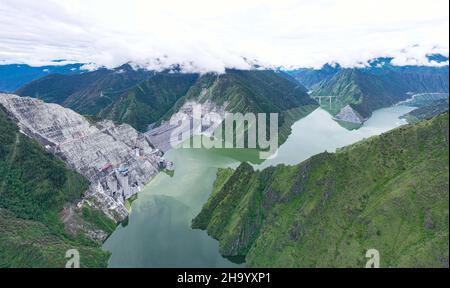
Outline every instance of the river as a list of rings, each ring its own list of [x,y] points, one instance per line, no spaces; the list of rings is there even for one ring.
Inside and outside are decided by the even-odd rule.
[[[190,229],[190,222],[199,212],[209,196],[218,168],[238,165],[241,160],[249,160],[249,155],[242,151],[224,151],[200,149],[179,149],[166,152],[166,158],[174,162],[176,169],[173,177],[162,172],[142,190],[138,198],[132,205],[132,209],[127,226],[119,226],[104,244],[104,248],[112,253],[108,267],[162,267],[166,268],[177,267],[189,268],[216,267],[238,267],[243,266],[231,262],[219,255],[218,242],[207,235],[205,231]],[[276,156],[260,164],[255,164],[255,168],[260,169],[281,163],[296,164],[314,155],[325,151],[332,152],[339,148],[369,137],[380,134],[407,123],[399,117],[415,108],[404,106],[395,106],[375,111],[370,119],[358,130],[349,131],[339,126],[325,110],[319,108],[306,117],[296,122],[292,127],[292,133],[286,142],[280,147]],[[254,155],[254,151],[248,154]]]

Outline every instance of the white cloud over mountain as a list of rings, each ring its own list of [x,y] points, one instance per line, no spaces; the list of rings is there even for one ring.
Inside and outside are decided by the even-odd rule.
[[[0,0],[0,61],[7,63],[27,63],[33,65],[45,64],[54,59],[64,59],[113,67],[130,61],[151,68],[164,68],[174,64],[181,64],[186,70],[205,71],[223,71],[224,67],[248,68],[251,61],[266,65],[292,67],[318,67],[328,62],[338,62],[344,66],[357,66],[375,57],[392,56],[397,65],[414,64],[430,65],[425,54],[438,53],[449,56],[449,0],[377,0],[309,0],[283,0],[279,1],[259,0],[184,1],[180,0],[39,0]]]

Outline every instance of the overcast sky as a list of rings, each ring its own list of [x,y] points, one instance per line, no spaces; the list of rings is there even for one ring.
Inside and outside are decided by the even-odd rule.
[[[0,61],[7,63],[23,63],[39,65],[55,59],[63,59],[112,67],[131,61],[150,68],[161,68],[180,63],[186,70],[205,71],[223,71],[224,67],[249,68],[248,61],[270,66],[299,67],[318,67],[328,62],[338,62],[345,66],[360,65],[370,59],[381,56],[393,56],[397,65],[414,64],[427,64],[426,53],[439,53],[449,56],[449,0],[308,0],[208,0],[202,1],[188,0],[0,0]]]

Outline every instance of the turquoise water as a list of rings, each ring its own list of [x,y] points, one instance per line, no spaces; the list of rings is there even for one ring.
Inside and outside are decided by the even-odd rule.
[[[166,158],[174,162],[176,169],[173,178],[161,172],[151,183],[146,186],[132,206],[132,210],[126,227],[119,226],[104,244],[104,248],[112,252],[108,267],[237,267],[242,266],[230,262],[219,254],[218,242],[210,237],[203,231],[190,229],[190,222],[199,212],[209,196],[218,168],[239,165],[239,159],[246,159],[246,155],[241,151],[237,152],[197,149],[178,149],[167,152]],[[387,131],[406,123],[400,116],[414,109],[406,106],[397,106],[378,110],[359,130],[348,131],[337,124],[327,112],[320,108],[294,124],[291,136],[280,148],[276,156],[255,167],[259,169],[280,163],[296,164],[318,153],[329,151]]]

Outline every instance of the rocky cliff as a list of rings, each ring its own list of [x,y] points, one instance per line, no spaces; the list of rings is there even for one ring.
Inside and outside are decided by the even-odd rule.
[[[9,117],[5,108],[0,104],[0,267],[4,268],[35,267],[46,267],[63,268],[67,262],[66,251],[70,249],[77,249],[82,256],[81,267],[106,267],[110,253],[101,249],[103,239],[116,228],[116,223],[98,210],[86,206],[78,208],[76,204],[82,197],[89,187],[89,182],[85,177],[74,171],[69,169],[63,161],[45,150],[38,142],[21,133],[15,122]]]
[[[348,122],[350,123],[361,124],[363,123],[364,119],[351,105],[348,105],[341,109],[341,111],[334,117],[338,120]]]
[[[231,69],[227,69],[226,73],[222,74],[209,73],[201,75],[187,93],[176,102],[171,109],[165,113],[148,134],[158,147],[164,150],[170,147],[168,140],[170,133],[177,127],[168,124],[168,120],[176,113],[181,112],[191,116],[193,107],[200,105],[202,117],[210,112],[216,113],[223,118],[226,112],[231,113],[278,113],[279,145],[285,142],[291,131],[291,127],[294,122],[307,115],[317,108],[317,103],[309,97],[305,88],[284,72],[269,70],[251,70],[247,71]],[[202,132],[214,130],[218,123],[207,127],[202,127]]]
[[[47,151],[56,155],[67,163],[70,168],[85,176],[90,182],[90,186],[79,206],[86,202],[90,206],[101,210],[105,214],[116,221],[122,221],[127,217],[128,213],[124,205],[125,200],[137,192],[157,174],[159,170],[171,165],[162,156],[162,152],[154,148],[146,137],[127,124],[117,125],[110,121],[103,121],[96,123],[91,123],[87,119],[71,110],[55,104],[48,104],[36,99],[8,94],[0,94],[0,104],[4,106],[9,114],[16,122],[22,133],[36,140],[45,147]]]

